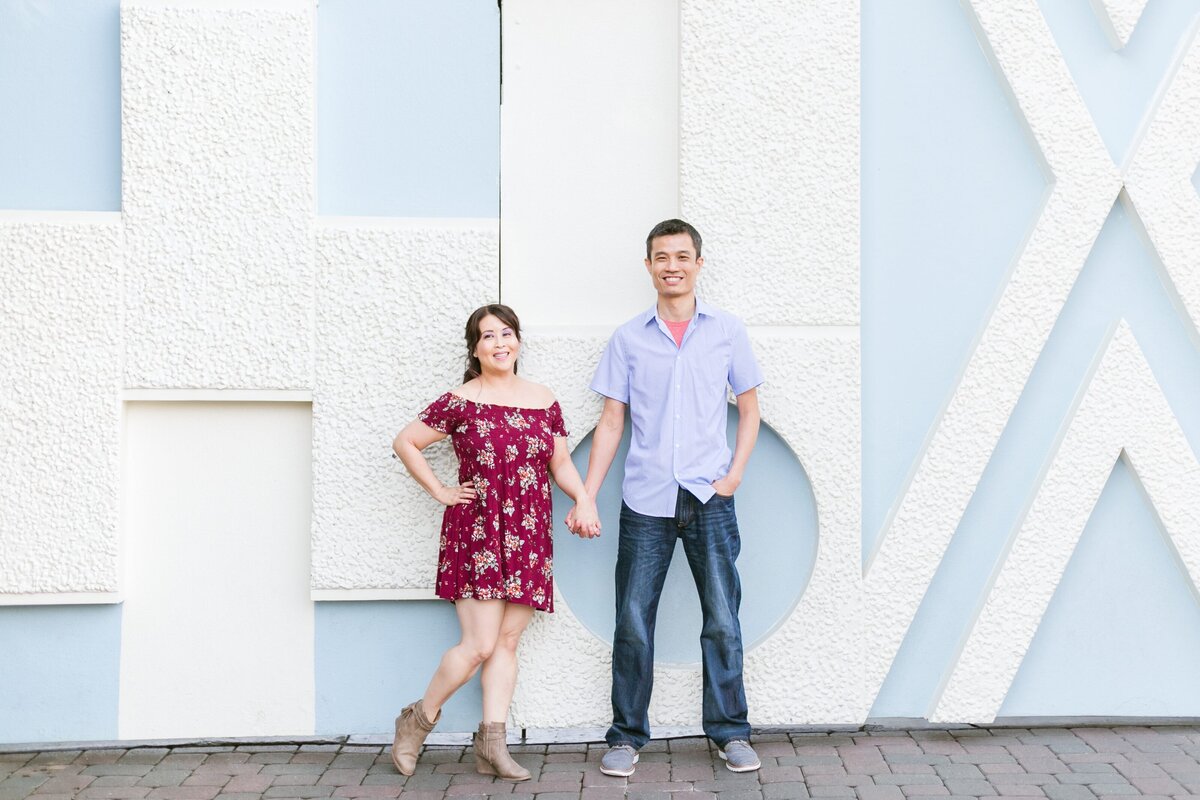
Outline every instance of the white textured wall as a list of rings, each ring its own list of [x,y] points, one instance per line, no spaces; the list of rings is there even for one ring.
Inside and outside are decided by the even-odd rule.
[[[1147,4],[1147,0],[1091,0],[1091,3],[1114,50],[1123,49],[1128,42]]]
[[[140,2],[124,2],[121,15],[123,211],[127,241],[125,282],[126,386],[304,389],[312,385],[313,256],[309,228],[315,209],[314,7],[304,2],[241,9]]]
[[[472,309],[495,299],[498,282],[498,227],[494,220],[326,221],[316,233],[318,286],[316,383],[314,389],[312,585],[319,598],[332,589],[432,589],[442,508],[432,500],[392,457],[391,442],[396,433],[440,393],[460,383],[465,360],[464,322]],[[455,460],[448,441],[427,452],[435,469],[447,483],[456,481]]]
[[[859,325],[859,3],[770,0],[731,4],[720,0],[682,0],[680,79],[680,192],[682,215],[700,229],[706,239],[701,290],[709,300],[743,317],[751,325]]]
[[[122,232],[117,215],[25,214],[0,211],[0,555],[0,600],[30,602],[30,595],[112,593],[118,590],[117,559],[120,352],[120,273]]]
[[[516,306],[530,331],[527,371],[558,391],[576,444],[595,421],[600,402],[585,386],[610,329],[653,300],[641,266],[643,234],[657,220],[680,211],[705,232],[704,296],[746,319],[769,380],[762,390],[763,415],[797,453],[816,494],[820,541],[812,581],[786,621],[746,656],[754,723],[855,722],[865,718],[1114,201],[1122,196],[1161,260],[1163,281],[1200,342],[1200,201],[1191,180],[1200,159],[1200,47],[1185,46],[1127,164],[1113,163],[1035,0],[970,0],[965,7],[1035,144],[1051,184],[1044,205],[931,432],[864,573],[859,558],[858,5],[808,2],[611,4],[602,9],[538,0],[516,0],[505,7],[504,237],[496,220],[324,220],[314,218],[313,15],[300,1],[251,4],[126,1],[122,15],[123,213],[118,215],[3,214],[0,229],[0,601],[113,597],[120,590],[118,516],[121,388],[299,390],[313,392],[311,580],[297,555],[282,578],[298,578],[318,597],[420,596],[432,586],[439,510],[390,458],[389,440],[423,405],[460,378],[462,322],[470,308],[501,295]],[[1054,456],[935,710],[939,720],[989,720],[999,707],[1112,460],[1124,451],[1193,577],[1200,526],[1193,503],[1196,460],[1129,333],[1119,328]],[[560,614],[536,620],[522,653],[525,671],[513,713],[525,725],[573,725],[604,721],[609,647],[584,629],[560,596]],[[652,711],[658,725],[697,720],[698,671],[663,669]],[[129,538],[129,557],[142,580],[186,551],[156,551],[154,538]],[[1116,46],[1130,35],[1140,3],[1105,0]],[[135,654],[165,622],[134,616],[128,645]],[[130,674],[135,697],[153,698],[150,676]],[[288,614],[311,613],[310,598],[290,595]],[[448,478],[453,464],[444,445],[434,459]],[[270,645],[247,639],[248,659]]]

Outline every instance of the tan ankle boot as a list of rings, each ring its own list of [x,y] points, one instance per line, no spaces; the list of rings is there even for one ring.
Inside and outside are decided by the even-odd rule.
[[[431,721],[424,712],[422,701],[419,700],[403,709],[395,721],[395,735],[391,755],[392,761],[398,772],[407,776],[413,775],[420,750],[428,734],[434,727],[441,713],[439,708],[438,717]]]
[[[487,775],[494,775],[506,780],[521,781],[530,779],[530,772],[513,760],[508,751],[506,743],[506,723],[487,723],[481,722],[478,731],[474,734],[473,743],[477,773]]]

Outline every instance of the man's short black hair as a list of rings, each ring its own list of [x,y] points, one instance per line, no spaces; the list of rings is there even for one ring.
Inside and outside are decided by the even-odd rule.
[[[646,240],[646,254],[647,259],[651,258],[651,249],[653,240],[660,237],[686,233],[691,237],[695,250],[695,255],[698,259],[701,255],[702,239],[697,229],[687,222],[679,219],[668,219],[657,224],[650,232]]]

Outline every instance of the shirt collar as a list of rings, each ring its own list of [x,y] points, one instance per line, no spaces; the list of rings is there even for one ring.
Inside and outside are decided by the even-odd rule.
[[[714,308],[699,298],[696,298],[696,315],[709,316],[713,316]],[[644,326],[657,318],[657,302],[644,312],[641,317],[641,321]]]

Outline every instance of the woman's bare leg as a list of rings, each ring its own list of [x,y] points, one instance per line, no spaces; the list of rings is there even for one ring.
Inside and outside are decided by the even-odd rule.
[[[491,654],[483,663],[481,678],[483,702],[483,722],[506,722],[517,678],[517,646],[522,634],[533,616],[533,607],[514,603],[506,603],[498,635]]]
[[[461,638],[459,643],[445,652],[438,667],[427,688],[422,701],[423,709],[430,720],[436,719],[441,708],[455,692],[471,678],[479,668],[493,656],[506,614],[507,603],[502,600],[465,600],[455,600],[455,608],[461,628]]]

